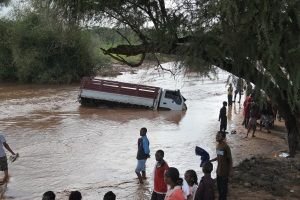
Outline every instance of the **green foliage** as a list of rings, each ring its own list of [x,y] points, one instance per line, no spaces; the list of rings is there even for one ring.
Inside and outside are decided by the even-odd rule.
[[[1,21],[0,19],[0,39],[1,37],[0,44],[0,81],[15,80],[17,79],[16,74],[16,68],[13,62],[13,55],[11,47],[10,49],[11,34],[12,32],[11,27],[12,23],[8,21]]]
[[[17,80],[21,82],[32,83],[68,83],[81,80],[79,79],[83,76],[93,75],[97,68],[103,64],[102,60],[97,49],[99,44],[97,43],[88,31],[81,30],[75,27],[70,28],[66,27],[56,19],[50,19],[38,13],[27,13],[17,20],[8,22],[1,21],[0,28],[0,34],[4,36],[1,42],[2,44],[0,50],[1,54],[0,59],[0,77],[2,81],[9,80]]]

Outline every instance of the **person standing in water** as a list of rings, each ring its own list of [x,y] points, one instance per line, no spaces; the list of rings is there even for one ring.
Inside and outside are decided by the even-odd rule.
[[[232,159],[231,152],[230,148],[226,142],[226,133],[222,132],[218,132],[216,136],[216,140],[218,143],[216,149],[217,157],[209,161],[212,162],[216,161],[218,162],[217,169],[216,174],[217,172],[217,184],[219,196],[219,200],[227,200],[228,182],[229,177],[232,173]]]
[[[169,169],[169,167],[167,163],[164,159],[164,152],[163,150],[159,150],[155,153],[155,157],[157,162],[154,169],[154,188],[152,193],[151,200],[164,200],[167,190],[167,185],[164,180],[164,176],[165,172]]]
[[[220,131],[225,132],[227,128],[227,118],[226,111],[227,113],[226,109],[227,103],[226,101],[223,102],[223,106],[220,110],[219,116],[220,126]]]
[[[0,181],[0,184],[4,184],[4,183],[8,182],[9,177],[8,172],[8,168],[7,157],[3,147],[9,151],[12,155],[17,156],[14,152],[10,147],[6,141],[5,137],[3,136],[1,132],[0,133],[0,170],[3,171],[4,171],[4,177],[2,181]]]
[[[150,156],[149,141],[146,135],[147,131],[148,130],[144,127],[140,129],[140,136],[142,136],[138,139],[138,143],[137,160],[137,166],[135,170],[136,173],[138,177],[140,185],[141,184],[143,184],[143,179],[146,179],[146,161]]]

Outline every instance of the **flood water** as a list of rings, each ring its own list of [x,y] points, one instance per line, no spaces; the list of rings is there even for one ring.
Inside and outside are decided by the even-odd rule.
[[[82,194],[84,200],[102,199],[105,192],[111,190],[115,192],[118,199],[149,199],[152,189],[151,177],[155,161],[154,155],[156,150],[161,149],[165,150],[165,158],[169,165],[177,167],[182,175],[185,170],[192,169],[196,170],[199,176],[203,176],[199,166],[199,157],[195,156],[194,149],[196,145],[203,147],[213,156],[215,156],[215,134],[219,127],[218,116],[222,101],[226,100],[226,94],[225,81],[228,75],[221,71],[216,80],[200,77],[196,74],[171,76],[168,72],[158,72],[151,69],[141,69],[134,73],[126,72],[122,75],[109,79],[156,86],[171,89],[180,89],[183,95],[187,99],[186,103],[188,108],[186,112],[162,111],[156,111],[139,109],[105,108],[91,108],[81,107],[77,100],[79,85],[60,86],[0,85],[0,129],[4,134],[8,143],[14,151],[19,152],[20,157],[16,162],[9,164],[9,172],[11,177],[4,199],[14,199],[23,200],[40,199],[45,191],[52,190],[56,192],[58,199],[67,199],[68,191],[79,190]],[[151,157],[147,162],[147,172],[149,178],[143,186],[139,185],[134,172],[136,164],[136,148],[140,127],[147,127],[150,143]]]

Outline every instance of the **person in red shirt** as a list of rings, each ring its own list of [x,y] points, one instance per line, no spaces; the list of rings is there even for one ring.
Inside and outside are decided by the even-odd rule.
[[[164,180],[164,176],[165,172],[169,169],[169,167],[167,163],[164,159],[164,152],[163,150],[159,150],[155,153],[155,157],[157,162],[154,169],[154,189],[151,198],[151,200],[164,200],[167,190],[167,185]]]

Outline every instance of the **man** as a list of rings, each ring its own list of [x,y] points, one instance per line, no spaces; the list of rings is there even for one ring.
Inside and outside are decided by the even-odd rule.
[[[164,176],[165,172],[169,169],[169,167],[167,163],[164,159],[164,151],[162,150],[158,150],[155,155],[155,156],[157,162],[154,169],[154,189],[151,198],[151,200],[164,200],[165,196],[167,192],[167,185],[164,180]]]
[[[232,159],[231,152],[230,148],[226,142],[226,133],[222,132],[218,132],[217,137],[216,135],[216,140],[218,143],[216,149],[217,157],[211,160],[210,162],[216,161],[218,162],[217,169],[216,174],[217,172],[217,184],[219,196],[219,200],[226,200],[227,198],[228,184],[228,178],[232,173]]]
[[[3,147],[5,147],[12,155],[16,156],[16,155],[10,147],[6,142],[5,137],[0,133],[0,170],[3,171],[4,171],[4,177],[2,181],[0,181],[0,184],[5,184],[3,183],[8,182],[9,177],[8,174],[8,167],[6,154]]]
[[[226,111],[227,113],[226,109],[227,103],[226,101],[223,102],[223,106],[220,110],[219,116],[220,126],[220,131],[225,132],[227,128],[227,118]]]
[[[138,143],[137,160],[137,166],[135,170],[136,173],[138,177],[140,184],[143,184],[143,179],[146,179],[146,161],[150,156],[149,141],[146,135],[147,131],[147,129],[145,128],[141,128],[140,131],[140,136],[142,136],[138,139]]]
[[[227,92],[228,90],[228,105],[231,106],[232,106],[232,99],[233,95],[231,94],[233,94],[233,90],[232,83],[230,83]]]
[[[241,97],[243,90],[243,79],[239,78],[237,82],[235,93],[234,99],[233,103],[234,101],[235,103],[237,94],[239,94],[239,99],[238,103],[240,103],[241,99]]]

